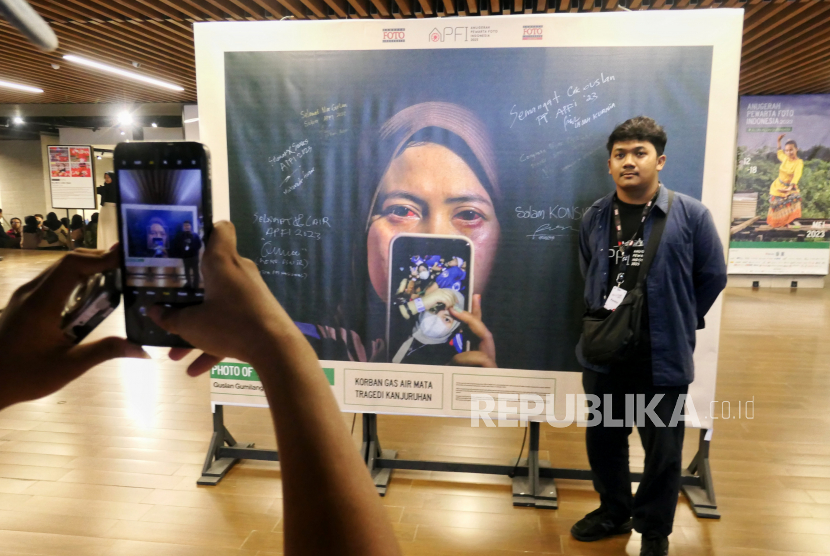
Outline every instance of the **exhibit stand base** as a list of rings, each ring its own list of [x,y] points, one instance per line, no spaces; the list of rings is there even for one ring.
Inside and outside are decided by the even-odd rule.
[[[517,507],[534,507],[544,509],[558,509],[558,496],[554,479],[592,480],[591,470],[554,468],[549,461],[539,460],[540,422],[528,422],[529,443],[528,456],[506,465],[475,463],[398,459],[396,451],[382,449],[377,431],[377,415],[365,412],[362,416],[363,436],[361,453],[380,496],[386,496],[393,469],[504,475],[512,478],[513,505]],[[196,483],[200,485],[216,485],[239,460],[246,459],[269,461],[280,461],[277,450],[255,448],[254,444],[238,444],[224,425],[222,405],[214,405],[214,431],[201,476]],[[696,516],[700,518],[719,518],[709,463],[709,430],[701,429],[698,451],[689,467],[681,476],[681,488],[689,501]],[[631,482],[641,482],[642,473],[631,473]]]
[[[277,450],[257,449],[253,443],[243,445],[237,443],[224,424],[222,405],[215,405],[213,416],[213,436],[206,457],[201,476],[197,481],[197,485],[216,485],[240,459],[246,459],[270,461],[279,461],[279,456]]]
[[[825,288],[825,276],[821,275],[756,275],[732,274],[728,276],[727,287],[758,288]]]
[[[681,487],[684,494],[692,505],[696,517],[717,519],[721,517],[717,509],[714,488],[709,461],[709,448],[710,442],[707,438],[707,430],[700,430],[700,435],[698,451],[687,469],[683,471]],[[694,478],[696,482],[687,482],[686,478]]]

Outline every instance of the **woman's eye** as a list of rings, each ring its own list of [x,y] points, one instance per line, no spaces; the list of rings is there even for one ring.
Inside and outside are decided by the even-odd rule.
[[[417,217],[417,214],[413,210],[408,207],[404,206],[394,206],[387,209],[386,214],[400,217],[405,218]]]
[[[472,221],[482,219],[483,215],[473,210],[465,210],[456,214],[456,217],[466,221]]]

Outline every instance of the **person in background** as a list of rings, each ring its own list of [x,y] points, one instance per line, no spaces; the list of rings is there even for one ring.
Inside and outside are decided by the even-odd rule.
[[[70,225],[70,238],[73,248],[79,248],[84,246],[86,225],[82,216],[76,213],[72,218]]]
[[[12,247],[12,242],[11,238],[7,235],[6,231],[6,227],[0,224],[0,248],[4,249]],[[4,257],[0,256],[0,261],[2,261]]]
[[[118,242],[116,202],[117,188],[116,176],[114,172],[106,172],[104,178],[104,184],[96,189],[101,196],[100,215],[97,230],[97,245],[103,249],[107,249]]]
[[[40,229],[44,221],[44,218],[42,214],[35,214],[33,215],[37,221],[37,225]]]
[[[21,248],[22,236],[22,224],[20,219],[15,217],[16,218],[12,218],[10,224],[11,228],[5,232],[9,236],[11,244],[11,248]]]
[[[57,244],[67,249],[71,249],[71,242],[69,238],[69,231],[58,218],[55,212],[49,212],[42,225],[42,230],[44,233],[43,239],[47,244],[45,245],[41,244],[39,248],[52,248]]]
[[[85,229],[84,238],[84,247],[90,249],[97,249],[97,234],[99,213],[95,211],[91,216],[90,220]]]
[[[3,214],[2,208],[0,208],[0,227],[1,225],[4,231],[8,231],[11,229],[11,225],[9,221],[7,221]]]
[[[580,269],[585,279],[584,300],[588,315],[610,314],[636,286],[641,263],[657,218],[664,218],[665,227],[647,275],[645,297],[640,320],[640,340],[623,360],[605,366],[588,361],[582,348],[584,336],[576,348],[576,357],[584,368],[582,380],[585,393],[601,398],[605,418],[599,425],[586,427],[586,445],[594,486],[600,497],[600,507],[579,520],[570,530],[573,537],[584,543],[631,532],[632,527],[642,534],[640,556],[667,556],[679,494],[685,421],[673,418],[677,407],[682,408],[695,373],[693,357],[696,330],[704,328],[704,317],[727,283],[724,251],[710,212],[700,201],[679,193],[670,193],[658,178],[666,163],[667,132],[650,117],[635,117],[615,127],[607,142],[609,172],[616,189],[597,201],[584,213],[579,234]],[[626,407],[636,396],[653,418],[638,418],[638,431],[645,453],[643,477],[633,497],[629,465],[629,436],[632,430]]]
[[[312,347],[268,289],[253,261],[243,258],[237,253],[235,229],[229,222],[217,222],[203,255],[202,268],[205,284],[204,303],[187,308],[162,310],[157,305],[148,313],[158,325],[199,348],[210,350],[193,359],[186,373],[194,378],[228,357],[253,364],[259,374],[275,426],[281,467],[284,552],[287,556],[400,556],[401,552],[387,514],[365,464],[354,445],[329,384]],[[60,330],[60,315],[73,289],[92,275],[119,267],[119,250],[106,253],[75,250],[16,291],[0,317],[0,408],[50,395],[99,364],[117,357],[150,358],[142,348],[116,336],[74,345]],[[190,351],[176,347],[168,353],[172,360],[182,360]]]
[[[65,228],[68,232],[71,228],[71,220],[67,217],[63,217],[59,219],[61,223]]]
[[[27,216],[25,219],[25,225],[22,232],[21,249],[37,249],[43,237],[43,232],[40,228],[40,224],[36,217],[37,216]]]

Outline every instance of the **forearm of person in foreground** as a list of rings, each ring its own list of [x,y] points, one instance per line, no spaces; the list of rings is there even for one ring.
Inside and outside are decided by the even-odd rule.
[[[176,310],[154,309],[151,314],[158,324],[205,351],[191,363],[187,373],[194,376],[205,372],[221,360],[230,357],[251,363],[261,378],[276,429],[283,485],[285,555],[329,555],[383,556],[400,554],[392,528],[364,462],[355,447],[314,351],[267,288],[253,262],[240,256],[237,251],[235,230],[229,222],[216,224],[206,247],[201,266],[205,289],[205,301],[202,305]],[[190,350],[172,349],[170,355],[174,359],[182,359]]]

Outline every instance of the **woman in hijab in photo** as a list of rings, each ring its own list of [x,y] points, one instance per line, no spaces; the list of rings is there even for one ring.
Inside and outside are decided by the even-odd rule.
[[[482,320],[482,301],[494,264],[501,234],[497,205],[501,199],[493,149],[485,126],[473,112],[459,105],[443,102],[425,102],[405,108],[386,121],[377,133],[362,142],[358,168],[360,205],[363,209],[353,250],[352,271],[356,294],[339,308],[335,326],[317,326],[318,352],[323,359],[378,361],[396,359],[402,346],[386,346],[386,327],[389,272],[389,249],[391,240],[400,233],[436,234],[467,237],[474,246],[475,292],[470,312],[463,311],[464,302],[449,304],[439,317],[450,331],[447,337],[463,322],[478,342],[477,349],[455,354],[445,362],[459,365],[496,367],[495,345],[492,336]],[[417,329],[436,325],[419,319]],[[428,336],[415,332],[411,344]]]

